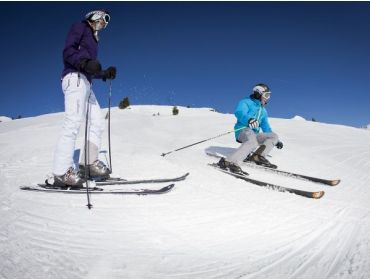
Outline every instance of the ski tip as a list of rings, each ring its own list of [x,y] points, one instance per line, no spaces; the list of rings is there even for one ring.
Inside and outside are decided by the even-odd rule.
[[[173,187],[174,189],[175,184],[171,184],[169,185],[164,187],[158,191],[158,194],[161,194],[169,192]]]
[[[179,177],[177,181],[185,180],[189,175],[191,173],[188,172],[186,173],[180,177]]]
[[[330,183],[331,186],[336,186],[337,185],[342,181],[338,179],[339,180],[331,180]]]
[[[312,198],[317,199],[319,199],[324,196],[325,192],[323,191],[316,191],[318,192],[313,192],[312,197]]]

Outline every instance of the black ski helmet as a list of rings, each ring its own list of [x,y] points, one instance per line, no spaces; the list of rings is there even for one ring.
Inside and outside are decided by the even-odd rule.
[[[271,98],[270,97],[271,92],[269,88],[266,84],[260,83],[258,84],[256,84],[253,88],[253,92],[251,96],[252,98],[260,100],[262,96],[266,98],[267,99]]]

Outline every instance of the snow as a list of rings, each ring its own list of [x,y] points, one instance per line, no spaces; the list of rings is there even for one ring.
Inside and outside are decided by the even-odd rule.
[[[253,177],[285,186],[311,190],[325,190],[325,196],[318,200],[310,199],[287,193],[274,192],[236,179],[206,165],[217,160],[206,155],[205,150],[232,152],[238,145],[231,134],[161,157],[161,154],[232,130],[235,120],[233,115],[213,112],[208,108],[179,108],[179,115],[173,116],[171,106],[131,106],[131,110],[112,109],[111,130],[113,173],[129,179],[142,178],[172,177],[191,172],[184,182],[176,182],[175,188],[167,194],[152,196],[92,195],[93,210],[87,210],[85,194],[60,194],[27,192],[19,189],[20,185],[40,183],[51,170],[54,149],[63,117],[63,113],[49,114],[0,124],[0,248],[0,278],[370,278],[370,172],[370,135],[367,130],[345,126],[271,118],[271,126],[285,144],[282,150],[274,149],[268,159],[283,169],[314,176],[342,180],[338,186],[331,187],[269,173],[245,167]],[[82,148],[83,139],[82,128],[75,148]],[[107,141],[105,136],[103,150],[107,150]],[[101,153],[101,158],[106,159],[106,153]]]
[[[0,123],[3,122],[7,122],[13,120],[11,118],[4,116],[0,116]]]
[[[306,120],[302,117],[297,115],[292,118],[294,120],[300,121],[304,121]]]

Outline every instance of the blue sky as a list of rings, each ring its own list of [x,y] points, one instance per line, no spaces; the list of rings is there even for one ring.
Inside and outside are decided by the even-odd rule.
[[[96,8],[105,8],[111,11],[111,21],[108,26],[100,35],[99,58],[103,66],[115,65],[118,69],[117,79],[113,81],[112,93],[114,106],[127,95],[132,104],[152,104],[179,105],[195,107],[213,107],[219,111],[232,113],[239,100],[249,95],[254,84],[261,82],[268,84],[272,90],[271,100],[267,106],[270,117],[289,118],[299,115],[307,119],[313,118],[321,122],[360,126],[370,124],[370,2],[0,2],[0,9],[5,17],[1,23],[0,35],[1,45],[0,60],[2,64],[0,90],[0,115],[15,117],[19,115],[26,117],[64,110],[63,96],[60,85],[60,76],[62,69],[62,52],[66,35],[72,23],[80,21],[87,12]],[[108,107],[108,84],[98,80],[92,85],[102,107]]]

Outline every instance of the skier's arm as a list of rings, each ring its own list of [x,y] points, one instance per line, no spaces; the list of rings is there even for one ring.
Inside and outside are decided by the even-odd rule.
[[[82,38],[85,28],[85,26],[81,23],[77,23],[72,26],[67,36],[65,47],[63,51],[63,57],[66,62],[74,67],[78,70],[79,70],[79,65],[83,59],[90,59],[90,57],[87,51],[82,48],[81,50],[80,46],[81,38]]]

